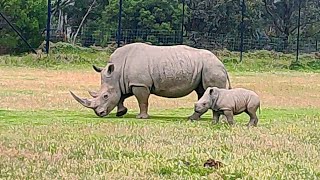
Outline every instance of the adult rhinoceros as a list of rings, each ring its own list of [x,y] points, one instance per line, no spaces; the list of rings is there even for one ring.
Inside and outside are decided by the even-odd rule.
[[[170,98],[177,98],[185,96],[196,90],[199,100],[204,93],[207,87],[228,88],[227,80],[229,83],[229,89],[231,88],[228,74],[223,64],[214,54],[207,50],[193,48],[184,45],[168,46],[157,46],[140,43],[132,43],[119,48],[110,56],[110,59],[105,68],[101,68],[93,66],[96,71],[101,73],[101,86],[99,91],[90,93],[93,98],[89,99],[80,98],[70,91],[72,95],[79,103],[88,108],[92,108],[98,116],[103,117],[107,115],[118,105],[117,116],[122,116],[127,113],[127,109],[123,104],[125,99],[133,95],[137,98],[140,110],[140,113],[135,117],[145,119],[149,117],[148,112],[148,101],[150,94]],[[195,112],[188,118],[194,120],[199,119],[202,114]]]

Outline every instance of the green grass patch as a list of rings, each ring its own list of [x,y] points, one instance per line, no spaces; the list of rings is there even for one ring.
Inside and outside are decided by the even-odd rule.
[[[250,51],[243,53],[243,60],[244,61],[240,62],[240,52],[232,52],[225,50],[223,51],[216,51],[215,53],[223,62],[226,66],[229,71],[252,72],[263,72],[268,71],[266,72],[287,71],[294,71],[315,72],[319,72],[320,68],[320,58],[314,54],[301,54],[299,57],[299,63],[294,63],[297,57],[293,54],[287,54],[279,52],[270,51],[262,50],[254,51]]]
[[[97,117],[91,110],[79,111],[56,110],[48,111],[43,110],[33,111],[0,110],[0,178],[20,179],[77,178],[108,178],[117,179],[126,177],[133,179],[137,178],[152,179],[156,178],[169,179],[179,178],[196,179],[208,178],[213,179],[281,179],[285,177],[291,179],[315,179],[320,178],[319,156],[320,146],[320,113],[319,109],[284,109],[264,108],[259,116],[260,120],[257,127],[248,129],[245,125],[248,121],[248,117],[245,113],[235,117],[236,124],[233,128],[223,123],[216,125],[211,124],[211,112],[207,112],[199,122],[187,122],[186,117],[192,113],[192,109],[158,110],[150,110],[151,119],[145,120],[135,119],[136,111],[131,111],[122,118],[117,118],[114,113],[104,118]],[[222,162],[224,167],[217,169],[212,169],[203,167],[204,162],[209,158],[213,158]]]
[[[12,56],[8,55],[4,56],[0,56],[0,66],[36,67],[39,68],[62,69],[86,69],[91,68],[92,63],[104,67],[114,49],[110,48],[100,49],[93,47],[85,48],[60,42],[52,45],[52,49],[49,55],[43,54],[39,55],[29,54],[22,54],[19,56],[16,55]],[[227,66],[228,71],[247,72],[284,71],[298,71],[319,72],[320,66],[320,57],[315,54],[300,54],[298,63],[293,63],[296,58],[294,54],[285,54],[280,52],[268,51],[264,50],[250,51],[244,53],[243,61],[239,63],[240,56],[240,52],[233,52],[226,50],[213,51],[223,62]]]
[[[27,67],[31,67],[51,69],[86,69],[91,68],[91,64],[95,64],[99,66],[104,66],[108,60],[112,50],[106,49],[87,48],[76,46],[66,43],[59,42],[51,45],[51,50],[49,54],[41,53],[39,55],[31,54],[10,55],[0,56],[0,65],[3,66]]]

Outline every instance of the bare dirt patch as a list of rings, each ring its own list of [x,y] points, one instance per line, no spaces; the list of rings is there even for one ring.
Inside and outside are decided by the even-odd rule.
[[[92,70],[75,71],[59,70],[31,69],[32,68],[8,68],[0,67],[0,108],[7,109],[17,109],[22,110],[33,109],[84,109],[81,105],[74,101],[68,91],[71,90],[80,96],[89,97],[87,90],[98,90],[100,85],[100,75]],[[242,87],[251,89],[255,91],[260,95],[262,102],[262,107],[309,107],[320,108],[320,75],[320,74],[312,73],[304,73],[293,72],[289,73],[249,73],[241,74],[231,73],[231,82],[233,87]],[[150,109],[156,109],[179,108],[191,108],[197,99],[196,94],[192,92],[190,95],[182,98],[177,98],[173,99],[157,97],[152,95],[150,99]],[[126,99],[125,104],[131,109],[138,109],[137,100],[133,97]]]

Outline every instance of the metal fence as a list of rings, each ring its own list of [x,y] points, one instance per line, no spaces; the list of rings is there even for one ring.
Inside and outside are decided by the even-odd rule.
[[[123,29],[121,32],[121,37],[120,41],[121,45],[136,42],[147,42],[156,45],[176,45],[182,43],[194,47],[215,50],[227,49],[231,51],[240,51],[241,43],[241,38],[240,34],[237,36],[232,36],[225,34],[203,33],[192,31],[185,34],[182,42],[181,35],[181,31],[178,30],[174,31],[145,30]],[[250,36],[243,36],[243,51],[254,50],[270,50],[287,53],[292,53],[296,51],[297,47],[297,40],[295,37],[291,38],[287,41],[285,37],[259,37],[255,38]],[[78,45],[86,47],[93,46],[97,46],[106,47],[117,42],[117,29],[111,30],[83,27],[75,40],[78,44]],[[320,41],[315,38],[300,38],[299,51],[303,53],[308,53],[320,51]],[[54,42],[62,41],[67,42],[71,42],[74,34],[70,31],[66,34],[59,33],[56,29],[52,29],[51,32],[50,40]],[[75,27],[71,29],[76,29]]]
[[[232,51],[241,51],[241,38],[240,34],[237,36],[230,36],[226,34],[202,33],[192,31],[186,33],[183,37],[183,44],[198,48],[202,48],[212,50],[219,50],[226,49]],[[170,31],[160,30],[145,30],[123,29],[121,32],[121,37],[120,41],[121,45],[136,42],[147,42],[156,45],[176,45],[182,42],[180,30]],[[243,36],[243,51],[254,50],[270,50],[287,53],[294,53],[297,49],[297,38],[290,38],[287,43],[285,37],[263,37],[255,38],[248,36]],[[107,47],[108,45],[117,43],[117,29],[111,30],[107,30],[87,27],[83,27],[79,33],[76,39],[77,44],[84,47],[95,46]],[[311,53],[320,51],[320,40],[313,38],[300,38],[299,49],[300,53]],[[50,29],[50,42],[67,42],[71,43],[73,38],[74,33],[62,33],[54,29]],[[0,44],[0,54],[8,53],[18,49],[12,49]],[[46,36],[45,30],[38,33],[44,41]],[[36,49],[39,47],[32,47]],[[22,47],[16,47],[20,49]]]

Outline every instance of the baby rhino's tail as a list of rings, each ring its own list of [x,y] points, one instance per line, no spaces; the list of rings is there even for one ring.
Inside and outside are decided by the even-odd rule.
[[[259,110],[259,116],[261,113],[261,109],[260,111],[261,105],[259,102],[259,108],[258,106]]]

